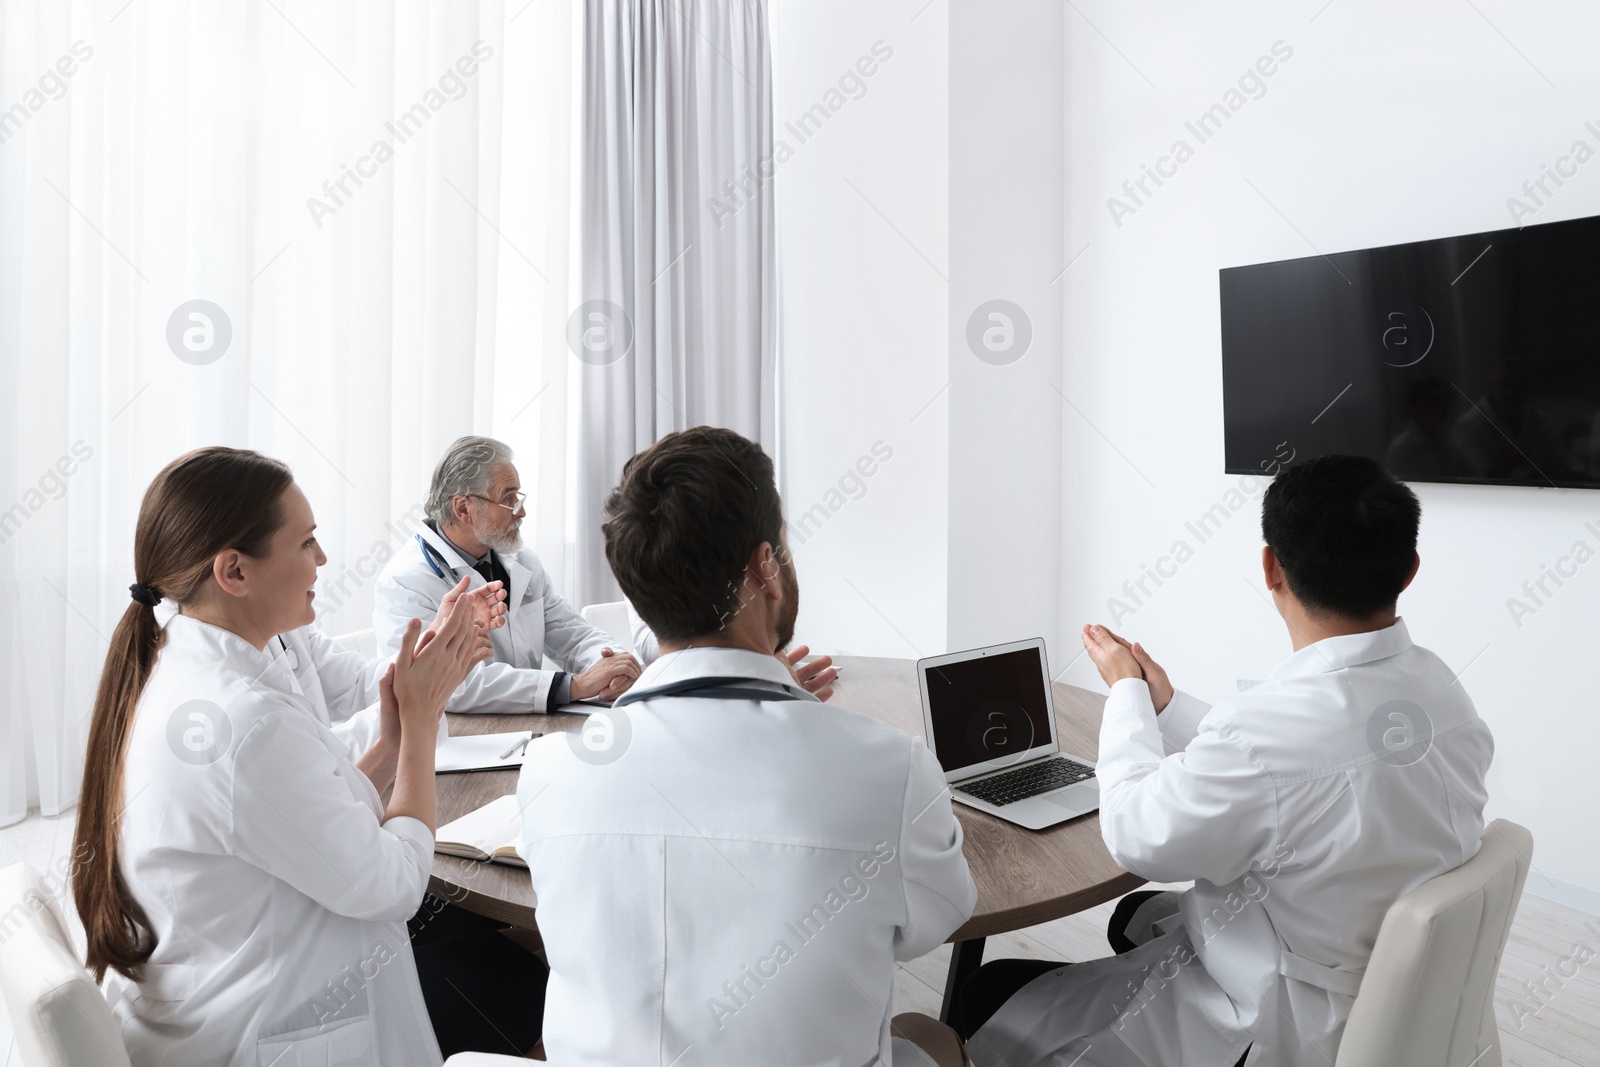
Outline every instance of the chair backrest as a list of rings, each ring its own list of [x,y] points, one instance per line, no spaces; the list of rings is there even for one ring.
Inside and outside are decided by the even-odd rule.
[[[356,652],[369,658],[376,658],[377,652],[377,647],[374,629],[370,628],[354,631],[333,637],[332,640],[346,650]]]
[[[20,862],[0,871],[0,985],[23,1067],[128,1067],[131,1061],[122,1041],[120,1027],[96,984],[76,957],[65,931],[55,898],[64,886],[49,886],[28,864]]]
[[[589,605],[583,608],[581,614],[589,624],[611,635],[621,646],[621,651],[634,652],[627,600]]]
[[[1336,1067],[1500,1067],[1499,1039],[1492,1001],[1501,957],[1530,865],[1533,843],[1529,830],[1502,819],[1486,827],[1478,854],[1462,866],[1430,880],[1394,903],[1386,915],[1343,1035]]]

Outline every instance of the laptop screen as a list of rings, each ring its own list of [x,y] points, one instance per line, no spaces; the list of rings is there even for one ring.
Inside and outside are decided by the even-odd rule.
[[[1038,648],[1026,648],[923,668],[935,752],[946,773],[1009,756],[1020,758],[1031,749],[1052,743],[1049,706]]]

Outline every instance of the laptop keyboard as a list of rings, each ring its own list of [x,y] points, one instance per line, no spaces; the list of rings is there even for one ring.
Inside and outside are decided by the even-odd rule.
[[[1060,756],[960,786],[956,791],[997,806],[1002,806],[1057,789],[1094,777],[1094,768]]]

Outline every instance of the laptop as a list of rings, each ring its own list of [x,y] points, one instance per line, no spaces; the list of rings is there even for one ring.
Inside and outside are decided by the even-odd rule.
[[[1092,762],[1060,752],[1044,640],[1037,638],[918,660],[917,669],[928,744],[942,767],[956,801],[1029,829],[1042,829],[1097,810],[1100,791]]]

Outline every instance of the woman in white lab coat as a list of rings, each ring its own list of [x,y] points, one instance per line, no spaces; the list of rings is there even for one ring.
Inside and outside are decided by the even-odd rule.
[[[435,808],[433,755],[440,708],[481,654],[471,613],[455,612],[435,634],[414,621],[382,683],[381,738],[355,762],[295,690],[285,661],[264,651],[274,636],[310,623],[316,569],[325,560],[314,538],[310,507],[285,465],[252,452],[208,447],[178,458],[158,475],[144,497],[135,542],[134,599],[113,635],[94,708],[75,845],[91,858],[74,881],[74,897],[86,930],[89,966],[106,985],[135,1064],[332,1064],[434,1067],[440,1063],[404,925],[422,900],[431,867]],[[162,628],[152,609],[164,597],[180,610]],[[393,781],[386,810],[379,793]]]
[[[462,1051],[519,1052],[536,1040],[542,1021],[541,1006],[547,967],[530,955],[524,940],[504,923],[468,911],[430,893],[407,925],[425,998],[443,1056]],[[284,662],[289,672],[271,672],[271,677],[288,676],[295,695],[303,697],[318,720],[343,742],[350,760],[357,760],[381,739],[380,684],[390,662],[344,648],[313,624],[284,633],[269,641],[265,651]],[[458,600],[472,607],[480,626],[476,640],[484,656],[493,656],[491,633],[506,624],[505,591],[498,580],[471,590],[465,577],[442,598],[432,630],[440,629]],[[448,735],[447,722],[441,717],[437,734],[441,744]]]

